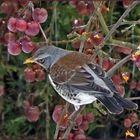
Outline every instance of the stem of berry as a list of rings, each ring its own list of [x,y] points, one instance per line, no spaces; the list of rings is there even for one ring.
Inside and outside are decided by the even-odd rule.
[[[41,26],[40,23],[38,23],[40,30],[46,42],[47,45],[49,41],[48,40],[46,36],[44,31]],[[34,9],[34,5],[30,0],[29,4],[29,8],[30,6],[33,13]]]

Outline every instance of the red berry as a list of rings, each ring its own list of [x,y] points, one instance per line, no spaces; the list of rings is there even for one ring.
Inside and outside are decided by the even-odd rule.
[[[74,138],[74,134],[73,133],[69,133],[68,138],[68,140],[73,140]]]
[[[121,74],[117,74],[113,76],[112,75],[112,79],[114,83],[115,84],[119,84],[117,85],[124,83],[124,79],[123,81]]]
[[[41,81],[45,80],[46,75],[44,70],[40,69],[39,69],[35,71],[36,73],[36,81]]]
[[[32,14],[33,20],[39,23],[43,23],[47,20],[48,16],[48,13],[46,9],[42,8],[35,8]]]
[[[129,8],[127,7],[132,4],[134,1],[135,0],[123,0],[123,5],[125,8]]]
[[[7,26],[10,31],[15,32],[16,32],[16,25],[17,19],[13,17],[11,17],[8,21],[8,22]]]
[[[79,1],[78,5],[77,3],[77,8],[80,14],[84,14],[84,15],[88,14],[88,11],[86,2],[82,1]]]
[[[133,123],[137,121],[138,121],[138,115],[136,113],[132,113],[128,115],[130,116],[129,117],[132,122]]]
[[[36,106],[32,106],[28,107],[25,111],[25,114],[28,120],[28,121],[33,122],[39,121],[38,120],[40,116],[40,112],[38,107]]]
[[[4,34],[4,37],[5,41],[10,42],[15,42],[16,38],[14,33],[10,32],[8,32]]]
[[[8,50],[9,54],[14,55],[19,55],[21,52],[21,47],[19,43],[15,42],[9,42],[7,46],[8,46]]]
[[[76,119],[75,121],[77,126],[81,125],[83,118],[82,120],[82,115],[80,114]]]
[[[106,59],[103,59],[102,67],[104,71],[105,69],[105,71],[109,70],[110,66],[110,62],[111,63],[108,59],[104,58]]]
[[[87,120],[83,120],[80,126],[78,127],[81,129],[85,130],[86,131],[89,127],[89,122]]]
[[[0,11],[6,14],[10,14],[16,12],[18,8],[18,4],[16,2],[12,1],[4,1],[0,6]]]
[[[100,33],[93,33],[93,35],[92,33],[90,37],[94,45],[95,44],[97,46],[101,44],[103,40],[103,35]]]
[[[128,128],[131,127],[132,123],[132,121],[128,118],[127,117],[124,121],[124,127]]]
[[[34,82],[35,80],[35,72],[31,69],[33,68],[26,68],[24,71],[24,76],[26,81],[29,82]]]
[[[26,42],[26,44],[25,42],[23,46],[22,44],[22,48],[23,52],[28,53],[32,52],[35,48],[36,46],[32,43],[34,42]]]
[[[118,93],[121,97],[124,97],[125,93],[125,89],[124,86],[120,85],[115,85],[116,89],[117,89]]]
[[[86,113],[86,120],[90,123],[92,123],[95,119],[93,113]]]
[[[27,28],[25,32],[26,34],[30,36],[34,36],[38,34],[40,29],[39,30],[39,26],[37,22],[32,21],[32,22],[27,23]]]
[[[101,7],[101,13],[103,14],[107,14],[105,13],[109,12],[109,8],[104,5],[104,6]]]
[[[130,85],[130,89],[135,89],[137,84],[135,81],[131,81]]]
[[[86,140],[86,136],[83,134],[77,134],[76,136],[75,134],[74,140]]]
[[[57,105],[57,107],[56,105],[52,115],[53,120],[57,123],[60,119],[60,116],[62,112],[63,107],[61,106],[63,105]]]
[[[120,46],[116,46],[115,49],[116,52],[125,54],[128,55],[126,54],[131,54],[132,50],[132,48],[126,47],[121,46],[123,47]]]
[[[4,87],[3,85],[0,85],[0,97],[4,95],[5,92]]]
[[[72,44],[73,48],[78,49],[79,49],[80,45],[80,41],[73,42],[73,46]]]
[[[29,0],[18,0],[21,6],[26,6],[29,2]]]
[[[19,31],[24,32],[26,30],[27,26],[27,25],[26,21],[22,19],[18,19],[16,23],[16,29]]]
[[[139,92],[140,90],[140,83],[139,81],[136,85],[136,88]]]

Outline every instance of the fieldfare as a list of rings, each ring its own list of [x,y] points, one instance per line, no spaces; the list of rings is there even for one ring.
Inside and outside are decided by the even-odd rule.
[[[119,96],[118,92],[114,85],[112,81],[106,74],[98,64],[93,63],[92,59],[88,56],[85,54],[73,51],[70,51],[66,50],[53,46],[46,46],[48,47],[43,47],[37,50],[32,57],[25,60],[24,64],[31,63],[36,63],[40,65],[47,71],[49,80],[51,84],[58,94],[64,99],[68,102],[74,105],[76,111],[77,110],[78,110],[81,105],[89,104],[96,100],[100,101],[107,109],[110,113],[117,114],[118,114],[122,112],[124,108],[130,110],[134,110],[138,108],[137,104],[133,103],[133,102],[123,98]]]

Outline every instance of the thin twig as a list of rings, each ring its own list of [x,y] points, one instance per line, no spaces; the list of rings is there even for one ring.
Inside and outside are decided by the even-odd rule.
[[[100,13],[100,9],[97,5],[96,1],[94,2],[93,0],[94,7],[97,7],[95,11],[96,15],[97,15],[101,25],[104,33],[107,34],[108,34],[109,30],[107,25],[101,12]]]
[[[42,34],[46,42],[47,45],[49,41],[48,40],[43,29],[42,28],[40,24],[38,24]]]
[[[129,97],[125,99],[132,100],[140,100],[140,97]]]
[[[57,124],[54,136],[54,139],[57,139],[58,137],[60,126],[60,124],[66,111],[69,107],[70,104],[67,102],[66,101],[65,108],[63,110],[61,115],[60,118],[59,122]]]
[[[100,48],[102,48],[107,40],[109,40],[111,36],[121,24],[123,20],[129,13],[134,7],[140,3],[140,1],[134,1],[136,2],[132,2],[134,3],[130,5],[119,19],[114,25],[109,32],[105,37],[104,40],[100,46]]]
[[[70,132],[74,125],[75,120],[80,113],[85,107],[85,105],[82,106],[82,108],[81,106],[79,110],[75,112],[75,115],[74,113],[70,119],[70,123],[64,134],[62,139],[67,139]]]
[[[127,56],[121,60],[108,71],[107,74],[110,78],[111,77],[115,71],[128,61],[130,60],[131,56],[131,54]]]
[[[93,24],[94,16],[95,15],[92,15],[89,20],[86,26],[85,31],[85,32],[89,32],[91,29],[91,25]],[[84,48],[85,43],[85,39],[83,38],[81,41],[80,45],[79,52],[82,52]]]

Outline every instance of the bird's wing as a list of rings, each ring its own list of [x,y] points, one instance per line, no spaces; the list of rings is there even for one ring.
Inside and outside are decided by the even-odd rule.
[[[116,91],[115,86],[114,88],[113,84],[110,79],[107,78],[105,72],[97,65],[90,62],[92,61],[84,60],[87,58],[84,58],[82,59],[77,56],[80,54],[77,54],[75,55],[64,57],[57,62],[51,67],[50,71],[50,75],[54,83],[61,85],[67,85],[69,88],[81,91],[81,92],[89,94],[92,94],[96,96],[101,96],[99,95],[108,96],[113,96],[113,92]],[[70,57],[71,57],[72,60],[68,61],[66,60]],[[62,62],[63,60],[63,64]],[[75,62],[76,60],[76,64]]]

